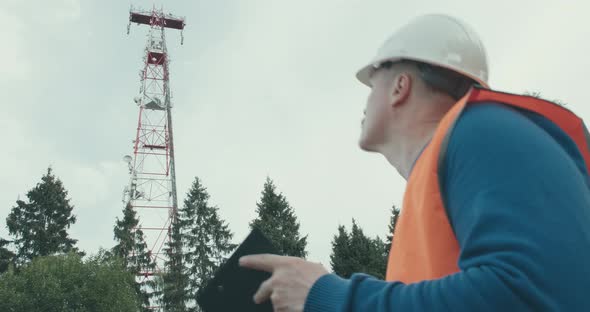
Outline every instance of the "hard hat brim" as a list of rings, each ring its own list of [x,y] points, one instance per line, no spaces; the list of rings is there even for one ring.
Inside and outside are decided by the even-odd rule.
[[[369,87],[372,87],[370,83],[370,79],[371,75],[375,69],[373,65],[374,64],[371,64],[364,67],[357,72],[356,77],[359,81]]]
[[[418,58],[408,58],[410,57],[403,58],[399,57],[397,58],[388,58],[383,60],[379,60],[371,63],[362,68],[356,73],[356,77],[360,82],[369,87],[372,87],[370,80],[371,76],[377,67],[384,62],[397,62],[403,59],[416,61],[434,65],[449,69],[460,74],[470,78],[474,80],[482,86],[482,87],[489,88],[489,84],[478,77],[466,72],[458,70],[444,64],[438,64],[431,62],[427,60],[423,60]]]
[[[395,57],[393,58],[379,59],[375,60],[369,64],[358,70],[356,74],[356,78],[362,83],[369,87],[372,87],[370,80],[371,76],[374,72],[382,63],[387,62],[397,62],[402,60],[403,58],[399,57]]]

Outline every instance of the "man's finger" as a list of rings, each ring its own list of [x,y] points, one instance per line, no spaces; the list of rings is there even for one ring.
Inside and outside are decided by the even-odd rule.
[[[263,303],[269,299],[273,291],[271,284],[271,279],[268,279],[262,283],[254,296],[254,302],[257,304]]]
[[[261,254],[257,255],[242,256],[239,261],[240,266],[272,273],[278,265],[282,264],[282,256],[275,255],[269,254]]]

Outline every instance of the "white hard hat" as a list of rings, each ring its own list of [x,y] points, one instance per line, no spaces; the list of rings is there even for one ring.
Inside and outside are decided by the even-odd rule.
[[[358,71],[356,77],[365,85],[370,86],[369,78],[374,70],[383,63],[389,61],[394,62],[402,60],[412,60],[446,68],[468,77],[485,87],[489,88],[488,81],[488,69],[485,49],[476,33],[465,23],[457,19],[444,15],[433,14],[417,17],[391,35],[378,51],[372,62]]]

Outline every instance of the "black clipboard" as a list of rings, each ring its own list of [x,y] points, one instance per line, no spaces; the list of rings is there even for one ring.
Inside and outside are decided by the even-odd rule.
[[[239,258],[246,255],[259,254],[278,254],[278,251],[269,239],[258,229],[255,227],[222,267],[221,266],[212,279],[197,293],[197,302],[204,312],[231,312],[235,311],[246,312],[272,312],[273,308],[270,300],[258,305],[253,301],[253,297],[262,282],[269,278],[271,274],[267,272],[260,271],[244,268],[239,266]]]

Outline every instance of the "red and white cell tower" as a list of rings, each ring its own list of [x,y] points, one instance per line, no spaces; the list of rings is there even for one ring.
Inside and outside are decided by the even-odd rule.
[[[140,73],[141,85],[139,95],[134,99],[139,109],[137,128],[133,145],[133,156],[124,156],[125,161],[129,164],[130,181],[124,192],[124,202],[136,210],[139,221],[138,229],[143,231],[151,259],[156,268],[149,268],[139,274],[146,279],[165,271],[163,247],[170,238],[170,228],[178,206],[176,185],[173,131],[171,111],[172,107],[169,83],[169,62],[165,38],[165,28],[180,30],[182,35],[186,20],[165,13],[161,10],[142,11],[131,8],[129,17],[128,34],[131,23],[143,24],[149,26],[149,30],[145,52],[143,68]]]

